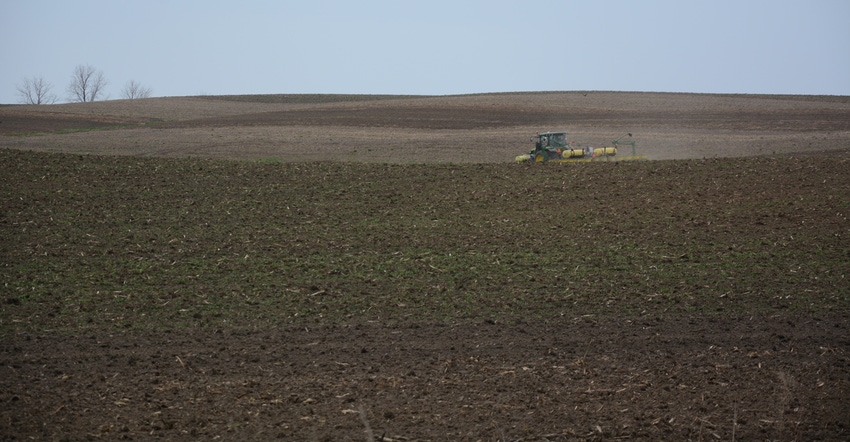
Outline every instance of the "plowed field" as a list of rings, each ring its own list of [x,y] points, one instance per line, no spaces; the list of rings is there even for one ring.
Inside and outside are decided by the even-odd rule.
[[[844,440],[850,438],[850,108],[847,97],[795,97],[604,93],[487,94],[455,97],[292,96],[175,98],[34,107],[0,106],[0,283],[0,440],[490,440]],[[577,164],[515,164],[512,157],[529,149],[528,137],[536,131],[565,129],[578,141],[602,146],[629,130],[651,161]]]

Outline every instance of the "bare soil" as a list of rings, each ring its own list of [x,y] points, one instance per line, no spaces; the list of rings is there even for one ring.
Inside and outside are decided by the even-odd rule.
[[[628,320],[505,324],[477,323],[457,325],[412,324],[400,326],[360,325],[248,330],[171,330],[143,333],[25,334],[3,343],[2,424],[4,439],[202,439],[367,440],[369,429],[375,440],[531,440],[839,440],[848,434],[850,369],[847,314],[815,318],[778,314],[766,316],[647,318]]]
[[[566,130],[578,145],[609,146],[613,140],[631,132],[640,152],[656,159],[708,158],[819,152],[850,148],[850,97],[727,95],[593,92],[552,92],[433,97],[356,96],[254,96],[163,98],[49,106],[0,106],[0,134],[42,134],[37,137],[1,137],[0,146],[23,149],[119,155],[185,156],[293,161],[334,161],[394,163],[503,163],[530,149],[529,137],[538,131]],[[71,129],[87,129],[73,133],[55,133]]]
[[[355,96],[249,96],[173,98],[66,105],[0,107],[0,414],[0,440],[468,440],[472,441],[641,440],[843,440],[850,438],[850,240],[850,98],[828,97],[569,92],[429,97]],[[536,131],[562,129],[578,141],[601,146],[629,131],[651,161],[607,164],[513,164],[514,156],[531,148],[528,137]]]

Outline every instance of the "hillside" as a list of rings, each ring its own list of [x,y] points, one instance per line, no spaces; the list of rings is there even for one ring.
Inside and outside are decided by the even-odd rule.
[[[47,151],[146,156],[235,158],[286,161],[340,161],[406,163],[448,162],[465,163],[507,162],[530,148],[529,137],[538,131],[566,130],[579,145],[603,146],[627,132],[633,133],[641,152],[653,159],[707,158],[812,153],[850,149],[850,97],[729,95],[655,93],[595,92],[591,91],[488,94],[434,97],[333,95],[277,95],[180,97],[39,106],[0,106],[0,147]]]

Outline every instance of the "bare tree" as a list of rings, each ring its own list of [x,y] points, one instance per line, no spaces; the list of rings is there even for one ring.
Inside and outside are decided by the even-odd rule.
[[[102,71],[99,71],[90,65],[78,65],[74,71],[71,82],[68,87],[69,97],[71,101],[82,102],[90,102],[94,101],[103,94],[103,90],[108,83],[104,76]]]
[[[42,77],[34,77],[30,78],[24,78],[22,84],[17,85],[17,89],[21,103],[26,104],[33,104],[37,105],[44,104],[53,104],[57,101],[57,97],[51,91],[53,86]]]
[[[151,88],[146,87],[139,83],[134,80],[129,80],[125,85],[122,91],[122,96],[127,99],[137,99],[148,98],[151,96],[152,92]]]

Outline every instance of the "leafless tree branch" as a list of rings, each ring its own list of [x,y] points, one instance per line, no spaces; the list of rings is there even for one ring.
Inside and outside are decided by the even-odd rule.
[[[122,96],[127,99],[137,99],[148,98],[152,95],[152,90],[148,87],[146,87],[139,83],[134,80],[131,80],[127,82],[122,90]]]
[[[78,65],[74,71],[71,82],[68,87],[69,100],[79,102],[90,102],[94,101],[103,94],[103,90],[108,83],[104,76],[102,71],[98,71],[92,65]]]
[[[30,78],[24,78],[22,84],[17,85],[17,89],[21,103],[26,104],[33,104],[37,105],[44,104],[53,104],[57,101],[57,97],[51,92],[53,86],[42,77],[34,77]]]

